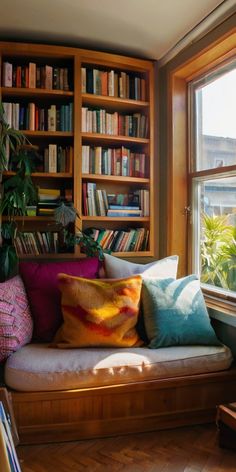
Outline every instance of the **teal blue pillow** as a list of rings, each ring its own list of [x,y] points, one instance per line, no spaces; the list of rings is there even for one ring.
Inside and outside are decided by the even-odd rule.
[[[143,280],[142,295],[145,328],[149,342],[149,348],[156,348],[177,345],[221,345],[211,325],[204,299],[200,286],[200,282],[194,274],[180,279],[147,279]]]

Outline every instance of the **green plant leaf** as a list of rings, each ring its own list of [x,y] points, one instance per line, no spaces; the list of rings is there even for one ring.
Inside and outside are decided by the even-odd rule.
[[[4,245],[0,248],[0,281],[2,282],[10,278],[16,274],[17,273],[18,259],[14,246]]]

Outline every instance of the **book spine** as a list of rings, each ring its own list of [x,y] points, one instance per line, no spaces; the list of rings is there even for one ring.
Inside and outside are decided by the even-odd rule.
[[[57,171],[57,145],[55,144],[49,144],[49,148],[48,146],[49,152],[49,173],[56,173]]]
[[[12,87],[13,85],[12,86],[13,71],[13,67],[12,63],[7,62],[3,62],[3,82],[2,82],[4,87]]]

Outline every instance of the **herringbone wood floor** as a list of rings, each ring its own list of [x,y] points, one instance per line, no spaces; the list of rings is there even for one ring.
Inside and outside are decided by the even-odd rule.
[[[236,472],[236,452],[218,448],[217,434],[215,425],[205,425],[154,432],[112,438],[34,446],[18,446],[17,452],[21,462],[22,472],[78,472],[82,471],[95,472],[111,472],[115,471],[128,472],[228,472]]]

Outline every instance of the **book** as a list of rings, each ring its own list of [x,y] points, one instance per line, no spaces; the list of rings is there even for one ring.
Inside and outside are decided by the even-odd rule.
[[[137,209],[133,210],[133,209],[128,210],[124,209],[108,209],[107,214],[107,216],[114,217],[138,217],[142,216],[142,211],[141,209]]]
[[[46,65],[45,68],[45,89],[50,89],[50,91],[53,87],[53,70],[52,66]]]
[[[4,88],[5,87],[12,87],[12,77],[13,67],[12,63],[8,62],[3,62],[3,77],[2,79]]]
[[[49,167],[48,172],[51,173],[56,173],[57,171],[57,145],[55,144],[49,144],[48,148],[49,152],[48,151],[49,163]]]
[[[81,91],[82,93],[86,93],[86,69],[85,67],[81,67]]]
[[[0,401],[0,439],[1,455],[0,453],[1,459],[1,470],[5,472],[21,472],[20,465],[17,457],[15,448],[13,440],[9,423],[6,414],[2,401]]]
[[[29,103],[29,130],[35,130],[35,103]]]
[[[36,63],[30,62],[29,65],[29,88],[36,88]]]
[[[56,105],[51,105],[49,109],[48,110],[48,131],[56,131]]]

